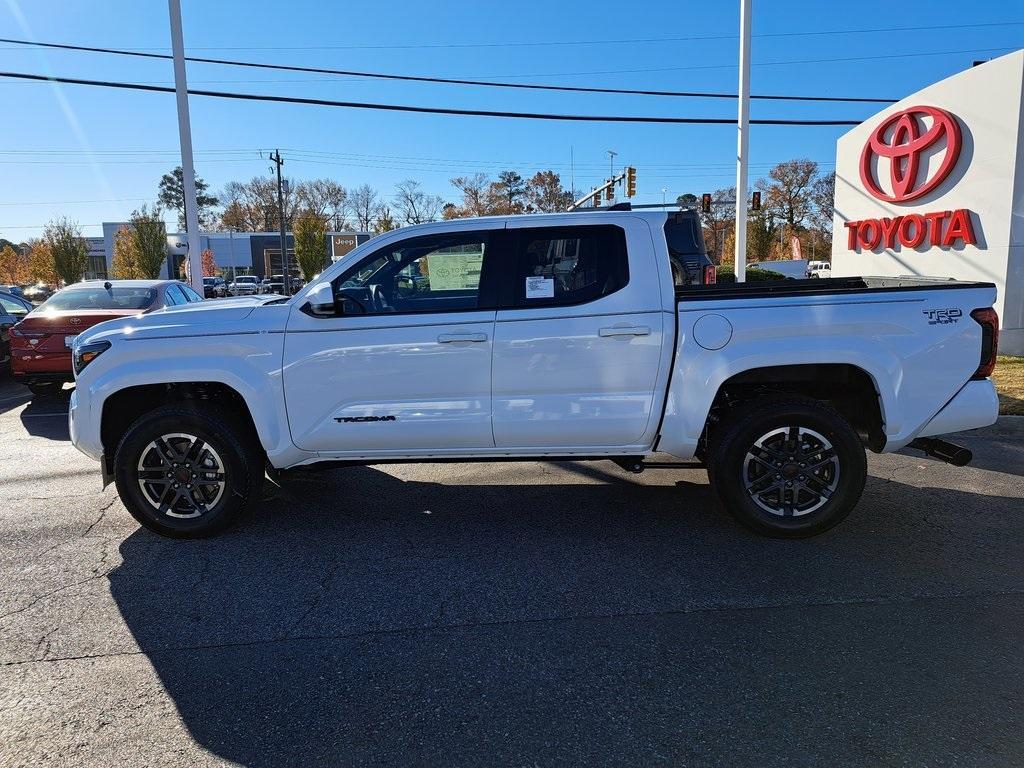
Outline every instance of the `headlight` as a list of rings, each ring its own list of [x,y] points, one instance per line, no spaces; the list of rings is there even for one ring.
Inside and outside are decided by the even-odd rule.
[[[73,364],[75,375],[79,374],[88,364],[105,351],[110,348],[111,344],[108,340],[99,341],[75,346],[73,354]]]

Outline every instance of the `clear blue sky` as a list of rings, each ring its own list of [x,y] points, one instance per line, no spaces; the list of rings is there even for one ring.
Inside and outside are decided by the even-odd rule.
[[[619,87],[734,91],[736,86],[737,3],[732,1],[625,3],[577,2],[373,2],[182,0],[186,49],[198,55],[403,73]],[[586,189],[608,174],[607,149],[618,151],[617,164],[638,167],[639,202],[660,202],[664,186],[670,198],[686,191],[698,193],[733,184],[736,129],[726,126],[581,124],[406,114],[222,101],[196,97],[190,102],[198,172],[216,191],[226,182],[268,172],[257,151],[280,147],[292,179],[328,176],[349,187],[366,182],[390,196],[395,183],[411,177],[447,199],[458,199],[447,179],[465,173],[513,168],[525,175],[551,167],[568,183],[573,147],[576,187]],[[59,214],[75,218],[87,234],[99,234],[99,222],[123,220],[132,209],[154,198],[159,175],[179,163],[174,96],[0,80],[5,116],[0,128],[0,235],[17,242],[39,234],[44,223]],[[833,2],[785,0],[754,0],[752,92],[758,93],[900,97],[969,66],[973,59],[993,57],[1024,45],[1024,3],[1007,0],[930,0]],[[190,86],[210,89],[313,96],[338,99],[526,111],[735,117],[735,102],[616,95],[562,94],[391,82],[189,65]],[[0,26],[5,36],[90,45],[169,51],[168,15],[164,0],[0,0]],[[92,54],[46,51],[0,44],[0,69],[172,85],[171,64]],[[751,145],[752,181],[779,160],[807,156],[831,168],[836,140],[845,127],[753,127]],[[752,103],[752,117],[864,118],[878,110],[873,105]],[[673,38],[713,39],[572,45],[565,42]],[[856,30],[946,25],[943,29],[877,32]]]

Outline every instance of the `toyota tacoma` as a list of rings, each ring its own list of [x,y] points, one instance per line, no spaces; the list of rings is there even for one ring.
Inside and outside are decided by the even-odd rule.
[[[293,297],[252,297],[176,307],[102,323],[79,334],[72,344],[76,382],[69,413],[72,442],[99,463],[104,483],[114,482],[128,511],[145,527],[171,537],[205,537],[228,527],[257,497],[266,471],[376,463],[499,460],[610,460],[632,473],[665,466],[705,466],[718,499],[741,523],[767,536],[800,537],[820,533],[841,521],[856,506],[866,479],[866,450],[889,453],[909,446],[959,466],[970,460],[970,453],[938,436],[988,425],[997,419],[997,397],[991,380],[999,331],[993,284],[914,278],[834,278],[722,285],[693,283],[688,266],[706,258],[700,226],[695,212],[605,211],[466,219],[413,226],[376,237],[337,261]]]

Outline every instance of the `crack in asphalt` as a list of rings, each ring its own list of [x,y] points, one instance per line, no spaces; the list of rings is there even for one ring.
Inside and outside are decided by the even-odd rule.
[[[93,575],[81,580],[60,586],[42,594],[34,597],[25,605],[21,607],[0,615],[0,622],[12,616],[25,612],[41,602],[59,593],[72,588],[109,575],[117,566],[112,566],[101,573],[95,571]],[[105,561],[109,553],[104,553],[101,563]]]
[[[650,611],[556,616],[400,627],[333,634],[284,636],[245,641],[178,646],[145,650],[112,652],[48,658],[37,658],[0,662],[0,667],[12,667],[43,663],[180,653],[285,644],[297,642],[330,641],[405,635],[429,632],[466,630],[585,621],[604,621],[712,614],[754,612],[812,608],[880,606],[892,606],[931,602],[944,602],[978,600],[994,597],[1024,597],[1024,589],[1015,589],[941,595],[910,595],[893,598],[884,597],[769,603],[761,605],[724,605]]]
[[[86,538],[95,526],[103,519],[107,512],[119,499],[119,497],[115,495],[108,504],[102,508],[99,515],[96,520],[91,523],[85,531],[81,534],[80,538]]]

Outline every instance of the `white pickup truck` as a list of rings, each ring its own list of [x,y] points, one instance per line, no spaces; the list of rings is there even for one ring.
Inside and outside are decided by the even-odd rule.
[[[656,452],[705,466],[722,504],[744,524],[769,536],[796,537],[820,533],[843,519],[858,501],[866,478],[865,447],[878,453],[913,446],[956,465],[970,461],[970,453],[934,436],[989,425],[997,418],[997,397],[990,379],[999,331],[992,284],[916,279],[846,278],[721,285],[701,284],[707,262],[696,214],[625,210],[456,220],[415,226],[383,234],[356,248],[293,297],[228,298],[102,323],[79,335],[74,344],[76,383],[69,415],[72,441],[100,463],[105,485],[113,480],[126,507],[145,527],[172,537],[212,535],[237,519],[263,482],[265,469],[286,470],[312,465],[495,460],[613,460],[628,472],[682,463],[651,460]]]

